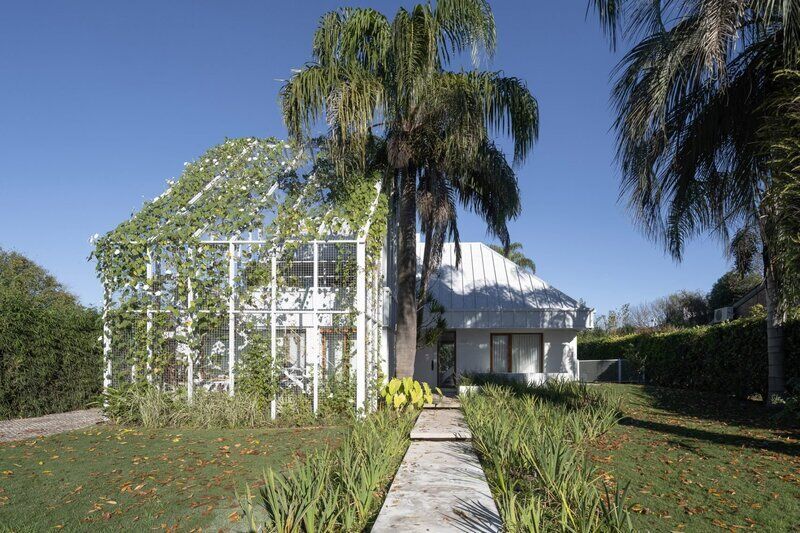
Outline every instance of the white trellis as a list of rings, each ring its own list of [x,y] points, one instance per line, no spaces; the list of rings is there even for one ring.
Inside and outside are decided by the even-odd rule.
[[[289,281],[284,285],[278,281],[280,265],[277,252],[270,253],[264,262],[269,265],[269,283],[249,293],[248,302],[242,296],[248,281],[239,275],[247,267],[246,250],[255,247],[269,247],[275,244],[266,240],[230,240],[202,240],[204,246],[221,248],[227,250],[227,308],[218,323],[202,333],[203,339],[198,353],[182,359],[187,349],[176,342],[167,342],[168,349],[174,349],[175,362],[160,372],[160,384],[173,387],[185,385],[190,398],[197,387],[234,394],[236,387],[236,372],[241,352],[248,349],[247,330],[258,329],[269,332],[270,353],[265,353],[274,363],[281,388],[310,395],[314,412],[318,412],[323,381],[330,376],[332,363],[351,367],[356,385],[354,402],[356,409],[367,409],[368,388],[382,364],[381,341],[383,334],[383,292],[379,272],[368,272],[366,262],[366,243],[364,239],[314,240],[301,244],[288,268]],[[131,380],[138,373],[134,363],[126,370],[127,352],[139,340],[132,329],[116,331],[122,338],[116,344],[108,315],[114,308],[107,303],[103,340],[106,370],[104,384],[106,388]],[[151,331],[157,329],[162,341],[174,339],[180,326],[172,329],[155,328],[156,316],[167,312],[162,308],[149,305],[144,311],[146,367],[146,379],[152,382],[151,363],[155,354]],[[189,280],[187,308],[191,307],[194,294]],[[181,381],[178,366],[182,366],[185,360],[186,377]],[[146,267],[149,274],[159,269],[150,262]],[[158,275],[151,275],[152,288],[158,285]],[[273,400],[272,413],[277,413],[278,396]],[[196,313],[210,313],[214,311],[200,309]]]
[[[206,217],[185,245],[172,239],[162,246],[154,237],[124,242],[105,241],[107,255],[99,259],[98,269],[104,285],[103,331],[104,389],[143,379],[162,388],[184,388],[190,399],[201,389],[235,395],[243,356],[256,354],[270,359],[277,391],[270,407],[273,418],[281,411],[281,402],[290,397],[307,398],[316,414],[332,394],[336,375],[346,374],[354,386],[352,402],[356,410],[367,410],[375,404],[374,385],[380,372],[387,375],[387,334],[383,311],[385,284],[381,273],[384,260],[369,254],[386,254],[382,246],[370,246],[370,225],[381,194],[378,184],[364,224],[352,231],[350,221],[306,221],[305,229],[297,228],[296,239],[277,236],[261,237],[261,228],[224,238],[217,229],[220,214]],[[145,272],[143,280],[122,283],[109,267],[119,249],[127,246],[145,250],[140,255],[141,264],[129,261],[124,272]],[[186,206],[178,208],[176,218],[218,191],[224,199],[226,176],[221,172],[199,185]],[[264,198],[275,196],[275,184],[265,189]],[[158,230],[174,222],[172,217],[156,226]],[[317,224],[313,233],[306,228]],[[153,203],[169,195],[169,190]],[[280,168],[290,168],[284,161]]]

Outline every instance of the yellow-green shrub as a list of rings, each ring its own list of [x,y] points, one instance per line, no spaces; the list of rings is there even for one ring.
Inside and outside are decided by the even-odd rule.
[[[416,381],[409,377],[401,379],[394,378],[380,389],[380,394],[386,405],[396,410],[411,409],[420,409],[427,403],[433,403],[433,392],[427,383]],[[441,391],[437,387],[436,391],[441,396]]]

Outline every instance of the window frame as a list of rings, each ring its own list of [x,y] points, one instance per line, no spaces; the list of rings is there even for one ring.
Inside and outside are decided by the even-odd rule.
[[[511,374],[515,373],[509,369],[513,369],[513,361],[512,357],[513,349],[513,335],[535,335],[539,337],[539,347],[538,368],[536,373],[544,373],[544,337],[543,333],[520,332],[491,332],[490,336],[489,351],[490,373],[505,374]],[[507,363],[509,370],[508,372],[494,371],[494,340],[495,336],[503,336],[507,337]]]

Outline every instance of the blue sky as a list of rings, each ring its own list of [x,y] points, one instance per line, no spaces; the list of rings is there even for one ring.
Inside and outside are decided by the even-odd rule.
[[[285,135],[276,97],[282,80],[308,59],[312,33],[320,14],[341,6],[372,6],[392,14],[401,3],[338,0],[291,2],[201,0],[136,2],[28,0],[6,4],[0,22],[0,247],[24,253],[50,270],[87,304],[98,304],[101,294],[92,263],[87,262],[90,234],[108,231],[165,188],[164,180],[180,174],[183,164],[226,137]],[[707,289],[728,267],[718,241],[699,238],[688,247],[683,264],[677,264],[636,230],[618,197],[619,174],[613,160],[614,142],[609,102],[610,72],[621,54],[611,52],[593,17],[586,18],[586,0],[496,0],[492,2],[497,24],[499,46],[490,67],[525,80],[541,105],[541,135],[532,157],[518,172],[524,207],[521,217],[510,225],[512,235],[536,262],[540,276],[572,296],[584,299],[601,313],[627,302],[636,303],[682,289]],[[463,240],[485,240],[485,223],[465,213],[459,222]]]

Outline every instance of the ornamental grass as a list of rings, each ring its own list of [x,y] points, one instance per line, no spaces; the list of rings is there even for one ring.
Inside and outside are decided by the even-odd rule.
[[[247,486],[246,498],[241,499],[244,517],[250,531],[271,531],[283,533],[326,531],[367,531],[376,518],[393,477],[409,444],[409,434],[416,418],[416,412],[397,412],[387,409],[381,409],[354,424],[338,447],[315,452],[294,468],[282,474],[270,468],[264,474],[264,485],[255,496]]]
[[[483,385],[480,393],[461,397],[465,416],[473,436],[473,444],[481,457],[487,477],[507,531],[537,532],[542,531],[632,531],[629,515],[623,504],[625,492],[604,483],[598,471],[587,458],[586,446],[615,426],[619,418],[619,402],[600,391],[575,382],[551,381],[541,386],[509,386],[493,384]]]

